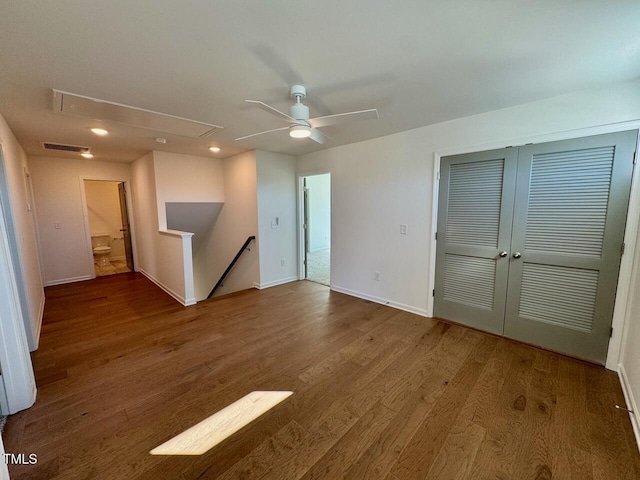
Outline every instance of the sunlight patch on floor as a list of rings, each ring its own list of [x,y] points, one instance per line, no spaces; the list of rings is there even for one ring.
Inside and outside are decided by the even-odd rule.
[[[159,446],[149,452],[153,455],[199,455],[203,454],[293,394],[291,391],[254,391],[245,396]]]

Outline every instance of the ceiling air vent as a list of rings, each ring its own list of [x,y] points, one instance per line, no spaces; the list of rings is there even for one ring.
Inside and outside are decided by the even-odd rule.
[[[70,145],[64,144],[60,144],[48,142],[43,142],[42,144],[45,149],[71,152],[80,153],[85,153],[89,152],[90,148],[85,146]]]

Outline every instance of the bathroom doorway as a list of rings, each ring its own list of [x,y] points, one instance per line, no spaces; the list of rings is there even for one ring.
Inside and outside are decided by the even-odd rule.
[[[302,227],[301,236],[303,240],[303,257],[302,261],[304,278],[330,287],[331,255],[331,186],[330,173],[302,176]]]
[[[124,182],[96,180],[90,180],[84,179],[84,184],[87,212],[87,217],[96,276],[103,276],[130,272],[134,270],[131,235],[127,204],[126,191]]]

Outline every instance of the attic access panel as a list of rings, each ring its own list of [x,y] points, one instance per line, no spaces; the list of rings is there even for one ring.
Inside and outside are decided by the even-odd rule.
[[[53,112],[98,120],[115,122],[140,128],[193,138],[206,138],[210,136],[217,130],[224,127],[216,125],[192,120],[139,108],[56,90],[53,89]]]

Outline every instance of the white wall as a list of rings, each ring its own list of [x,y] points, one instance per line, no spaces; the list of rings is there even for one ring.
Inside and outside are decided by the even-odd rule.
[[[332,178],[332,286],[337,290],[389,303],[395,306],[426,315],[428,311],[431,238],[434,234],[431,224],[434,155],[502,147],[542,138],[549,140],[581,135],[578,129],[640,119],[640,82],[631,82],[604,89],[580,92],[438,124],[371,140],[304,155],[298,159],[298,173],[330,171]],[[400,235],[400,224],[408,224],[408,235]],[[374,281],[374,271],[381,271],[381,281]]]
[[[155,241],[158,230],[158,214],[156,198],[155,179],[153,157],[153,153],[151,152],[131,164],[131,187],[133,199],[133,214],[137,230],[136,240],[138,253],[135,264],[136,269],[152,277],[157,276],[157,262],[158,254]]]
[[[634,255],[634,270],[631,277],[631,290],[627,308],[627,315],[620,362],[620,374],[627,401],[627,407],[635,411],[636,415],[630,415],[637,441],[640,449],[640,426],[638,414],[640,403],[640,242],[637,242],[635,252],[628,252]]]
[[[37,222],[40,235],[40,249],[42,254],[45,285],[50,285],[90,279],[95,276],[92,250],[84,212],[84,200],[82,196],[83,178],[98,180],[123,181],[129,183],[131,179],[131,168],[129,164],[72,158],[29,157],[37,210]],[[55,229],[54,222],[60,222],[61,229]],[[135,237],[135,223],[132,229]]]
[[[421,314],[426,314],[429,250],[430,198],[433,164],[433,152],[424,151],[420,141],[424,137],[400,134],[336,148],[299,157],[298,166],[299,173],[330,171],[332,187],[331,270],[332,288],[345,292],[388,301]],[[400,223],[408,224],[409,235],[400,236]],[[374,281],[374,271],[381,271],[381,281]]]
[[[119,196],[118,182],[112,182],[85,180],[85,195],[87,204],[90,232],[91,236],[106,234],[110,237],[111,252],[108,258],[115,259],[124,259],[125,253],[123,236],[121,229],[123,229]]]
[[[308,229],[309,233],[309,247],[311,252],[330,248],[331,206],[331,197],[330,174],[323,174],[306,177],[306,183],[309,193],[308,195],[309,207]]]
[[[170,202],[224,202],[224,194],[223,161],[215,158],[194,156],[155,151],[153,152],[158,214],[158,221],[160,229],[167,229],[165,203]]]
[[[215,158],[176,154],[155,151],[153,153],[158,225],[160,229],[167,229],[166,208],[166,203],[173,202],[204,203],[209,202],[224,202],[225,192],[223,161]],[[203,275],[203,268],[194,260],[185,259],[184,263],[191,274],[187,276],[184,281],[193,286],[185,289],[193,291],[198,285],[201,291],[212,287],[208,284],[200,285]],[[198,232],[202,238],[198,238],[198,244],[202,245],[206,243],[211,231],[207,231],[203,234]],[[195,298],[202,299],[192,292],[187,303],[193,303]],[[191,254],[195,253],[189,245]],[[192,236],[189,241],[193,240]]]
[[[155,234],[156,247],[158,254],[155,277],[149,277],[183,305],[191,305],[196,303],[194,292],[193,257],[192,256],[191,233],[161,230]]]
[[[131,167],[132,173],[132,182],[133,210],[137,233],[136,237],[137,253],[136,269],[142,273],[184,305],[195,304],[193,280],[193,272],[191,248],[191,234],[168,231],[158,228],[158,208],[154,156],[156,152],[151,152],[132,163]]]
[[[28,193],[27,179],[24,174],[29,168],[27,157],[25,153],[4,119],[0,114],[0,142],[4,159],[4,168],[8,190],[9,209],[10,215],[6,220],[12,224],[13,236],[10,241],[14,245],[16,252],[16,279],[21,308],[25,325],[25,329],[30,350],[35,350],[38,344],[45,299],[42,280],[38,248],[38,233],[35,226],[34,207]],[[29,211],[28,204],[32,207]]]
[[[256,151],[257,186],[258,226],[259,241],[260,289],[298,279],[297,272],[297,241],[296,190],[296,166],[295,157],[263,151]],[[277,217],[278,228],[271,228]]]
[[[205,298],[248,237],[252,235],[258,235],[256,152],[251,151],[228,158],[223,161],[224,182],[224,205],[209,237],[198,251],[194,260],[194,270],[196,290],[196,299],[200,300]],[[260,283],[260,272],[258,248],[257,242],[252,242],[249,252],[245,252],[216,294],[220,295],[250,288]]]

